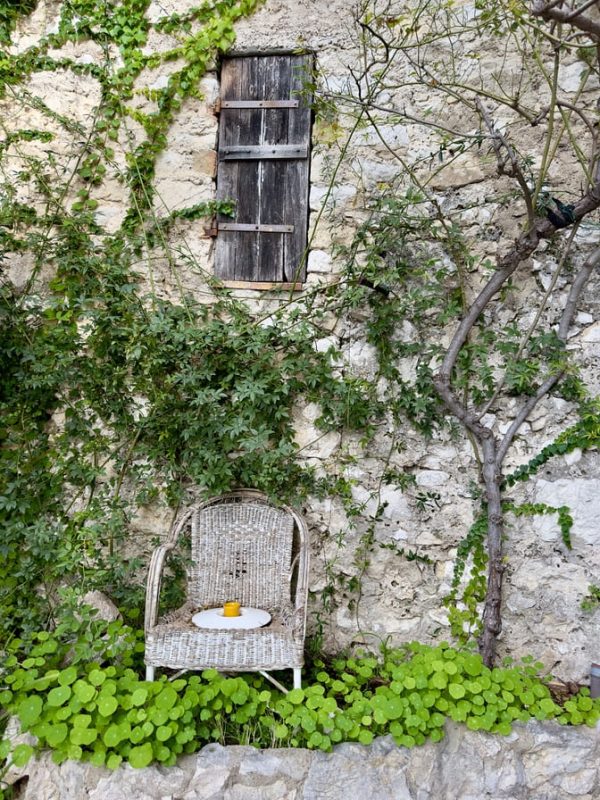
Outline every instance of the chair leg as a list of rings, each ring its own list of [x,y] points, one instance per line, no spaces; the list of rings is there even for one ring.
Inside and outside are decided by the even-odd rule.
[[[301,668],[295,668],[293,669],[294,681],[294,689],[298,688],[299,690],[301,687],[301,672],[302,672]]]
[[[146,681],[153,681],[155,672],[155,668],[156,667],[147,665],[146,668]]]

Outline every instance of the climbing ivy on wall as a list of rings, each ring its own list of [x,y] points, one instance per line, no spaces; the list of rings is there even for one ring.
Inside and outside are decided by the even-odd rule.
[[[0,624],[5,634],[44,627],[71,594],[102,587],[132,619],[143,606],[140,547],[129,542],[130,523],[140,508],[154,501],[168,504],[174,513],[191,485],[204,494],[219,493],[240,484],[254,486],[280,498],[298,501],[308,493],[329,490],[332,484],[300,461],[291,418],[298,400],[320,402],[322,429],[344,425],[368,431],[379,406],[370,387],[356,379],[334,375],[331,354],[315,352],[311,323],[282,313],[261,321],[205,276],[214,298],[208,306],[186,294],[165,235],[176,222],[232,212],[230,203],[203,203],[157,218],[154,206],[153,176],[157,157],[167,145],[169,128],[186,99],[199,96],[199,82],[209,66],[234,41],[234,22],[256,8],[257,0],[222,0],[148,22],[148,0],[105,2],[72,0],[63,4],[57,30],[18,56],[2,53],[1,96],[24,109],[33,108],[81,141],[67,171],[56,181],[57,166],[46,158],[23,154],[20,143],[53,140],[51,132],[27,128],[6,134],[2,149],[13,147],[27,166],[11,186],[5,162],[0,198],[0,242],[5,266],[16,254],[31,272],[25,285],[5,281],[0,288],[0,418],[0,512],[4,526],[0,554]],[[88,131],[75,120],[57,114],[26,92],[27,77],[42,70],[62,75],[68,70],[94,77],[102,92]],[[117,169],[115,150],[133,121],[143,126],[144,137],[127,150],[125,168],[118,173],[130,192],[127,211],[118,230],[110,233],[98,224],[93,190]],[[172,302],[141,286],[140,269],[153,247],[169,262],[181,292]],[[130,106],[139,74],[166,61],[178,63],[164,88],[146,92],[156,111],[143,113]],[[105,55],[104,63],[83,64],[55,55],[59,47],[84,40],[95,41]],[[146,49],[150,32],[169,34],[177,44],[159,55]],[[18,199],[19,186],[34,184],[37,202],[31,205]]]

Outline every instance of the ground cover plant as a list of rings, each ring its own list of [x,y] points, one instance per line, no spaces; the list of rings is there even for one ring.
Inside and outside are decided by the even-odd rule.
[[[592,700],[585,688],[561,705],[555,703],[544,680],[539,677],[540,664],[531,662],[489,669],[477,653],[456,649],[444,642],[436,646],[409,643],[398,648],[382,648],[380,652],[351,654],[313,664],[303,688],[285,693],[273,690],[260,675],[222,675],[211,669],[170,680],[166,674],[151,683],[142,679],[143,635],[119,622],[106,623],[89,616],[85,622],[64,623],[53,633],[35,633],[28,642],[13,642],[2,670],[0,700],[3,715],[16,715],[22,730],[35,736],[38,744],[1,742],[0,754],[16,766],[23,766],[36,750],[49,748],[56,763],[72,758],[115,769],[122,761],[140,769],[154,762],[172,766],[180,755],[194,752],[208,742],[330,750],[334,744],[347,741],[370,744],[376,736],[391,735],[398,745],[410,747],[443,738],[446,719],[466,724],[467,728],[509,735],[515,722],[554,719],[563,724],[595,726],[600,718],[600,700]]]

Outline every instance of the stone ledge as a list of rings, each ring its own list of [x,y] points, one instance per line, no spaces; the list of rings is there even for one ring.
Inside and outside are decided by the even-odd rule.
[[[113,772],[75,761],[56,766],[48,753],[25,767],[16,796],[24,800],[209,800],[433,800],[596,800],[600,797],[600,729],[562,727],[554,723],[532,723],[517,726],[508,738],[473,731],[453,723],[447,724],[445,740],[410,749],[396,747],[390,737],[379,738],[369,748],[356,744],[339,744],[331,754],[299,749],[257,750],[251,747],[208,745],[197,754],[183,757],[174,768],[154,766],[139,770],[124,765]]]

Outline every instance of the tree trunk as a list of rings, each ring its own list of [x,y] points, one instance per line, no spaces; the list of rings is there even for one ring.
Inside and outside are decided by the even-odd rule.
[[[497,639],[502,629],[501,607],[503,574],[505,569],[503,561],[503,516],[500,485],[501,481],[501,471],[498,466],[496,455],[496,441],[491,431],[486,430],[486,435],[481,438],[483,458],[483,479],[486,491],[488,530],[487,538],[488,572],[486,598],[482,618],[483,628],[479,641],[479,650],[485,664],[491,668],[495,659]]]

